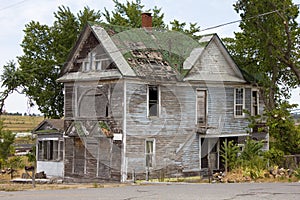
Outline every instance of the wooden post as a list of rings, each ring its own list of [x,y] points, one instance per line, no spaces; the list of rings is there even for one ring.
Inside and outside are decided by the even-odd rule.
[[[34,189],[35,187],[35,169],[33,169],[32,172],[32,183]]]
[[[209,183],[211,183],[211,165],[210,152],[208,154],[208,173]]]
[[[33,188],[35,188],[35,167],[33,166],[25,166],[25,170],[28,175],[28,171],[31,171],[32,174],[31,175]]]

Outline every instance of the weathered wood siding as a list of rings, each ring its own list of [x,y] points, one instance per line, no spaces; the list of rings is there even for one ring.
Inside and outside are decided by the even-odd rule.
[[[94,138],[96,137],[76,137],[66,138],[65,142],[66,146],[65,159],[65,177],[66,181],[86,182],[95,181],[112,180],[120,181],[121,152],[121,145],[117,143],[113,142],[113,140],[104,136]]]
[[[126,156],[128,161],[127,168],[128,175],[133,171],[140,175],[145,174],[146,169],[145,146],[146,139],[155,139],[155,145],[154,165],[151,169],[152,176],[158,176],[162,170],[169,169],[163,172],[170,175],[175,173],[185,167],[190,169],[198,166],[198,144],[195,129],[195,94],[192,88],[187,85],[180,86],[159,84],[161,109],[160,107],[160,117],[147,117],[147,84],[134,82],[126,84],[127,100],[128,105],[126,121],[127,125]]]
[[[68,84],[65,84],[64,87],[65,94],[64,95],[64,111],[65,119],[68,119],[73,118],[74,114],[74,101],[73,103],[74,97],[73,99],[74,91],[74,84],[72,83]]]
[[[115,82],[102,82],[100,88],[92,86],[88,86],[88,84],[77,85],[75,90],[76,94],[73,94],[73,103],[78,102],[78,108],[74,106],[72,107],[79,110],[72,112],[76,114],[72,118],[68,118],[69,125],[73,126],[65,135],[72,135],[68,138],[65,138],[65,178],[67,181],[86,182],[108,180],[115,180],[120,181],[121,157],[121,141],[114,141],[101,132],[99,120],[107,124],[111,132],[114,133],[122,134],[123,120],[123,83]],[[80,131],[76,126],[80,125],[81,126]],[[90,116],[86,115],[90,112]]]
[[[207,91],[207,124],[208,130],[207,134],[223,134],[235,136],[238,134],[245,134],[249,122],[246,117],[238,118],[234,118],[234,90],[237,86],[223,85],[204,85],[182,86],[158,84],[160,89],[160,99],[161,109],[159,117],[147,117],[147,84],[143,83],[127,83],[127,103],[128,107],[126,120],[127,126],[126,156],[127,158],[127,171],[130,175],[133,171],[141,176],[146,173],[145,144],[146,139],[155,139],[155,165],[150,170],[154,176],[159,176],[162,170],[170,169],[169,175],[174,175],[175,171],[191,171],[199,169],[199,136],[196,132],[196,89],[203,89]],[[245,87],[245,110],[251,110],[251,87]]]

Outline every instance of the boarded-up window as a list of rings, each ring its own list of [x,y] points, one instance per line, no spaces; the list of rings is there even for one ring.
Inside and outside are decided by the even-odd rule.
[[[154,116],[158,116],[159,114],[159,90],[158,86],[149,85],[148,88],[148,113],[149,117]]]
[[[235,117],[243,117],[244,115],[243,111],[245,104],[244,106],[245,102],[245,99],[244,88],[236,88],[234,94],[234,113]]]
[[[75,138],[75,142],[74,157],[74,173],[79,174],[83,174],[85,170],[85,166],[86,162],[85,153],[86,150],[84,145],[81,139],[79,138]]]
[[[205,125],[206,123],[206,114],[207,110],[205,109],[207,109],[206,100],[206,91],[204,90],[197,90],[197,124],[201,126],[201,125]]]
[[[146,162],[146,166],[147,168],[152,167],[154,166],[154,162],[155,142],[153,139],[147,139],[145,143],[145,150]]]

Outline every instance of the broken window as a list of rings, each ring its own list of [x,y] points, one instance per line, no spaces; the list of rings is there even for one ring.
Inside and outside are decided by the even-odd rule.
[[[257,90],[252,90],[252,94],[251,103],[252,106],[251,113],[252,116],[259,115],[259,95]]]
[[[146,163],[146,167],[149,168],[154,166],[154,150],[155,146],[154,141],[155,143],[154,139],[147,139],[145,143],[145,149]]]
[[[148,87],[148,115],[149,117],[154,116],[159,116],[159,90],[158,86],[150,85]]]
[[[245,106],[244,103],[245,105],[245,99],[244,88],[236,88],[234,92],[234,113],[235,117],[243,117],[244,115],[243,110]]]
[[[111,59],[106,54],[101,47],[96,47],[90,52],[88,54],[82,63],[82,71],[86,72],[94,70],[94,71],[98,71],[105,70],[108,68],[109,68],[110,64],[113,63]]]

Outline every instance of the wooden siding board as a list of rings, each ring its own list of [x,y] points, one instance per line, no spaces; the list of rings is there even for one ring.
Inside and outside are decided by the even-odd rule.
[[[64,97],[65,101],[64,106],[65,118],[72,118],[74,115],[74,102],[73,100],[74,96],[73,98],[74,92],[74,87],[75,86],[71,85],[66,86],[65,84],[65,93]]]
[[[147,85],[144,83],[127,83],[127,100],[128,106],[127,115],[127,144],[126,155],[128,158],[128,172],[134,171],[144,173],[146,169],[145,162],[145,138],[154,138],[156,143],[155,156],[156,163],[154,168],[152,170],[157,170],[162,169],[168,166],[179,167],[178,163],[182,163],[180,160],[186,159],[185,163],[192,162],[198,163],[196,159],[195,161],[189,160],[198,157],[198,148],[193,148],[193,153],[195,152],[197,156],[191,157],[186,156],[190,153],[182,154],[186,157],[182,159],[176,151],[191,134],[195,136],[196,134],[193,127],[195,126],[195,111],[194,107],[195,101],[194,91],[188,86],[179,87],[160,84],[161,115],[159,117],[147,118]],[[188,142],[197,145],[197,137],[192,137],[193,142]],[[186,152],[190,147],[185,147]],[[191,166],[186,165],[186,167],[191,167]]]

